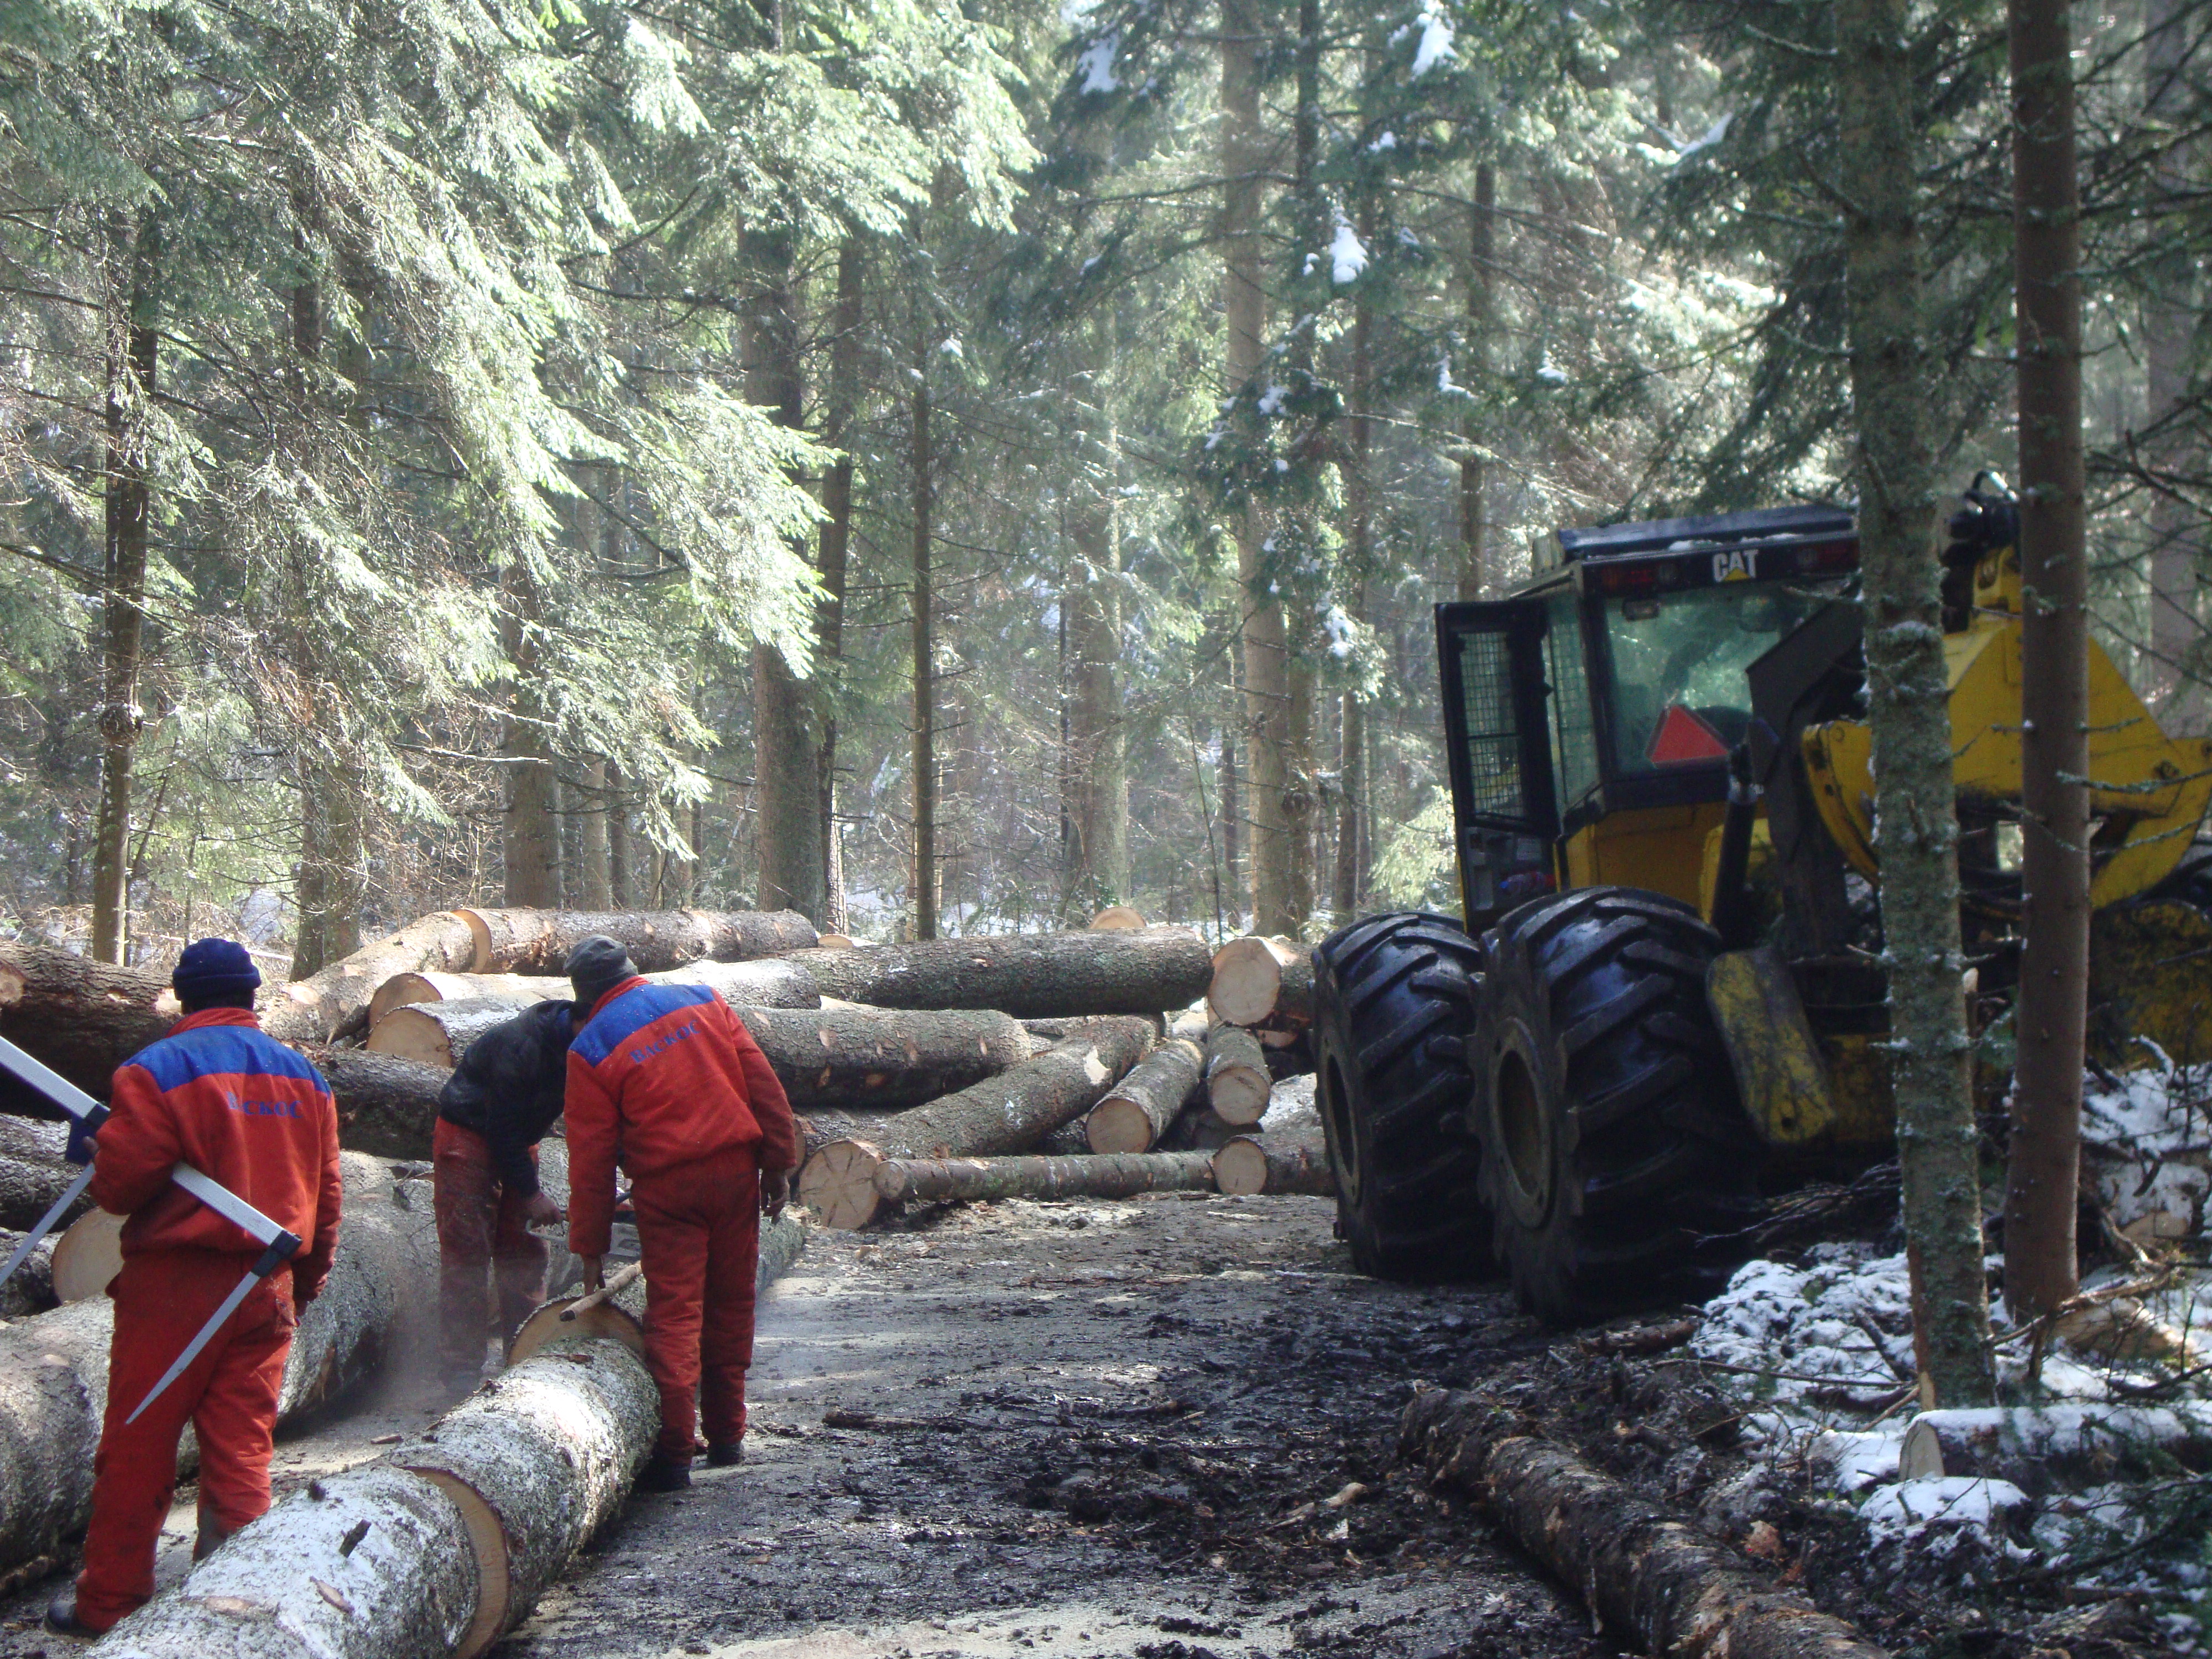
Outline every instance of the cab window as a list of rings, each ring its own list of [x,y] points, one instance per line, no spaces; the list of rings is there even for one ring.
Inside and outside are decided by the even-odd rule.
[[[1778,583],[1738,581],[1662,595],[1607,599],[1604,605],[1605,631],[1611,663],[1613,762],[1615,775],[1647,775],[1681,766],[1721,762],[1745,737],[1751,716],[1747,668],[1829,596],[1826,592]]]

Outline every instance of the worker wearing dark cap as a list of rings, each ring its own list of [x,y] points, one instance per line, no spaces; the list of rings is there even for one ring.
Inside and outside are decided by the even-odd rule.
[[[568,1048],[574,1033],[574,1003],[550,1000],[491,1028],[471,1042],[442,1090],[433,1140],[434,1198],[441,1261],[441,1358],[449,1389],[459,1393],[478,1386],[486,1357],[488,1274],[496,1280],[502,1344],[543,1298],[548,1252],[528,1228],[559,1223],[562,1211],[538,1185],[537,1146],[562,1112]]]
[[[629,1177],[647,1285],[646,1357],[661,1397],[661,1433],[638,1486],[659,1492],[688,1486],[696,1429],[703,1423],[711,1466],[739,1462],[745,1425],[744,1382],[750,1361],[760,1213],[781,1213],[797,1160],[796,1131],[785,1091],[744,1026],[712,988],[651,983],[637,975],[621,944],[601,934],[580,943],[566,964],[575,994],[580,1027],[568,1053],[566,1106],[570,1164],[569,1243],[584,1262],[586,1288],[599,1286],[610,1233],[618,1160]]]
[[[281,1382],[299,1312],[322,1291],[335,1253],[342,1193],[336,1110],[327,1083],[301,1055],[261,1033],[252,1008],[259,976],[246,950],[229,939],[204,939],[186,947],[171,979],[185,1014],[167,1036],[126,1061],[113,1076],[108,1121],[98,1131],[91,1194],[102,1209],[129,1217],[121,1232],[122,1270],[108,1287],[114,1310],[108,1385],[82,1573],[47,1612],[48,1626],[63,1635],[96,1636],[152,1596],[158,1535],[170,1505],[179,1437],[190,1421],[199,1448],[198,1557],[270,1508],[270,1464]],[[125,1422],[262,1254],[263,1243],[173,1184],[171,1170],[188,1163],[305,1243],[290,1264],[258,1283],[181,1375],[132,1423]]]

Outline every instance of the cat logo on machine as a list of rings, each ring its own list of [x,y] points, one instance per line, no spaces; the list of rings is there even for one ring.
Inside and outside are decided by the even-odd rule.
[[[1716,583],[1745,580],[1756,580],[1756,549],[1746,549],[1731,551],[1717,552],[1712,556],[1713,580]]]

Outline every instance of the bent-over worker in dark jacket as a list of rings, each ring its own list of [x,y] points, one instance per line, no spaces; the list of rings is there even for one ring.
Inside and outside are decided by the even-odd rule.
[[[440,1245],[441,1356],[449,1387],[460,1392],[479,1383],[485,1358],[488,1271],[496,1280],[501,1339],[504,1343],[543,1298],[548,1252],[529,1227],[558,1223],[562,1212],[538,1186],[537,1145],[562,1113],[568,1048],[573,1034],[574,1004],[550,1000],[487,1030],[471,1043],[441,1093],[433,1144],[434,1207]]]
[[[199,1452],[198,1556],[269,1510],[272,1439],[281,1384],[299,1313],[322,1291],[336,1250],[342,1194],[337,1115],[328,1084],[301,1054],[261,1033],[252,1006],[260,976],[243,945],[210,938],[186,948],[172,976],[185,1016],[160,1040],[127,1060],[113,1075],[110,1118],[98,1133],[90,1194],[102,1209],[129,1217],[121,1233],[122,1268],[109,1287],[114,1317],[108,1385],[82,1573],[47,1613],[49,1626],[70,1636],[100,1633],[152,1596],[158,1536],[170,1506],[179,1437],[187,1420],[196,1427]],[[254,1285],[191,1364],[133,1423],[125,1421],[263,1254],[263,1243],[173,1184],[172,1170],[187,1163],[305,1243],[291,1261]]]
[[[581,1024],[568,1055],[566,1103],[570,1162],[569,1246],[583,1261],[586,1287],[597,1287],[608,1243],[618,1161],[629,1176],[647,1285],[646,1359],[661,1395],[662,1432],[638,1484],[647,1491],[671,1491],[689,1485],[696,1425],[703,1417],[710,1465],[726,1466],[741,1461],[761,1212],[781,1212],[798,1155],[795,1127],[785,1091],[746,1029],[713,989],[650,983],[636,975],[621,944],[603,935],[580,943],[568,963]]]

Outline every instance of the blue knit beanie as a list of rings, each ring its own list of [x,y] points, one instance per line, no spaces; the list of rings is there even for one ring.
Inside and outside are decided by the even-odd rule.
[[[262,979],[246,948],[234,940],[207,937],[188,945],[180,956],[172,975],[172,986],[181,1002],[204,1004],[255,990]]]

